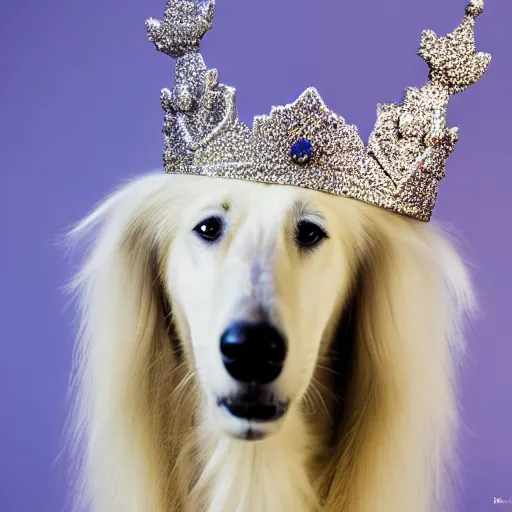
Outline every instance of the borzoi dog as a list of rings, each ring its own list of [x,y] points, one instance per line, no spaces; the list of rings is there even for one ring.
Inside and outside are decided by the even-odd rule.
[[[340,512],[427,512],[444,510],[450,499],[449,473],[453,465],[457,413],[454,378],[463,345],[460,330],[462,317],[472,306],[471,288],[465,265],[440,227],[408,218],[351,199],[297,187],[193,176],[156,174],[136,179],[112,195],[71,233],[75,239],[91,238],[91,250],[74,284],[80,303],[82,321],[76,361],[76,400],[74,435],[82,465],[82,501],[95,512]]]
[[[475,50],[474,23],[483,10],[483,0],[471,0],[461,24],[445,38],[425,30],[418,53],[430,67],[428,81],[420,88],[408,88],[401,103],[380,105],[374,129],[366,146],[353,126],[325,106],[316,89],[310,88],[294,103],[255,119],[252,130],[238,119],[234,89],[219,83],[217,69],[208,69],[199,51],[200,41],[213,24],[214,0],[167,0],[163,21],[147,21],[148,36],[158,50],[176,59],[174,87],[162,91],[165,142],[164,173],[139,178],[119,189],[71,232],[73,240],[91,240],[91,249],[73,285],[79,300],[81,320],[75,372],[75,409],[72,435],[80,468],[79,505],[94,512],[441,512],[451,509],[450,477],[455,465],[457,413],[455,377],[464,346],[461,333],[464,317],[473,307],[473,295],[465,266],[446,234],[430,220],[447,159],[458,140],[458,130],[447,126],[446,111],[449,98],[481,80],[492,57]]]

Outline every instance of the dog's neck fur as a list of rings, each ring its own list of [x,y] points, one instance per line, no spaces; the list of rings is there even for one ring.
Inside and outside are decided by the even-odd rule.
[[[199,442],[199,452],[205,454],[204,467],[193,492],[195,499],[200,501],[206,512],[244,511],[251,512],[280,511],[309,512],[316,510],[318,503],[310,477],[311,456],[316,452],[319,441],[309,431],[300,411],[292,408],[280,433],[276,436],[263,441],[251,442],[232,439],[214,432],[204,423]]]

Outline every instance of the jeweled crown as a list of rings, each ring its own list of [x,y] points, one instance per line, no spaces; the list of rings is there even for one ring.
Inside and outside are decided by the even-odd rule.
[[[356,128],[327,108],[315,88],[307,89],[295,102],[284,107],[273,107],[269,116],[256,116],[252,130],[238,119],[234,89],[219,83],[217,69],[207,69],[199,50],[200,41],[213,24],[215,0],[167,0],[163,21],[150,19],[146,22],[149,38],[158,50],[176,59],[175,82],[172,90],[164,89],[160,98],[165,112],[164,131],[165,137],[164,166],[167,173],[181,173],[300,186],[356,199],[424,221],[430,220],[437,196],[439,182],[444,178],[446,161],[458,139],[458,129],[446,127],[446,109],[451,96],[463,91],[482,77],[491,61],[490,55],[476,52],[474,35],[475,19],[483,10],[483,0],[471,0],[461,24],[447,37],[438,37],[433,31],[424,31],[418,53],[430,67],[428,82],[421,88],[407,88],[401,104],[378,105],[377,120],[367,146],[362,141]]]

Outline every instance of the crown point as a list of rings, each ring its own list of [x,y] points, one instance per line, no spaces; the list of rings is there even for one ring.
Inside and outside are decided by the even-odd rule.
[[[183,57],[188,54],[198,53],[200,42],[207,31],[212,27],[213,21],[215,4],[214,0],[167,0],[162,22],[151,18],[145,22],[149,40],[156,46],[157,50],[175,58]]]
[[[471,0],[470,4],[466,7],[466,14],[475,18],[481,14],[483,12],[484,8],[484,1],[482,0]]]
[[[477,52],[476,57],[483,68],[487,69],[493,57],[489,54],[484,52]]]
[[[313,87],[309,87],[302,93],[295,103],[296,105],[304,103],[308,103],[311,107],[319,109],[325,108],[325,104],[319,93],[317,89]]]
[[[214,17],[215,9],[215,0],[209,0],[207,1],[199,4],[199,12],[210,27],[212,26]]]

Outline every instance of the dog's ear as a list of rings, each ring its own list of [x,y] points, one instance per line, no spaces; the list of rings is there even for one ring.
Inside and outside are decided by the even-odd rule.
[[[74,443],[79,446],[82,469],[81,480],[83,507],[92,502],[94,510],[160,510],[161,504],[154,500],[166,500],[169,511],[179,508],[171,502],[179,499],[179,486],[174,481],[173,498],[160,495],[170,484],[169,477],[184,439],[172,430],[182,431],[180,422],[192,415],[182,413],[192,379],[184,380],[186,371],[177,354],[177,344],[172,327],[170,305],[163,288],[163,272],[166,255],[172,241],[172,227],[174,196],[180,191],[171,189],[169,176],[151,176],[129,184],[108,200],[72,232],[74,238],[92,235],[91,250],[74,284],[79,303],[81,325],[75,361],[75,391],[76,406],[73,419]],[[174,392],[181,382],[180,393]]]
[[[444,234],[431,225],[421,224],[382,213],[367,223],[369,244],[350,305],[351,309],[345,312],[345,328],[340,330],[344,350],[339,352],[339,357],[348,358],[349,362],[338,359],[336,370],[347,381],[337,388],[343,405],[336,427],[334,455],[328,459],[318,484],[325,499],[325,512],[344,510],[362,511],[388,509],[421,512],[443,510],[449,500],[448,476],[454,458],[453,443],[457,417],[454,384],[455,365],[461,354],[460,319],[472,304],[471,286],[463,264]]]

